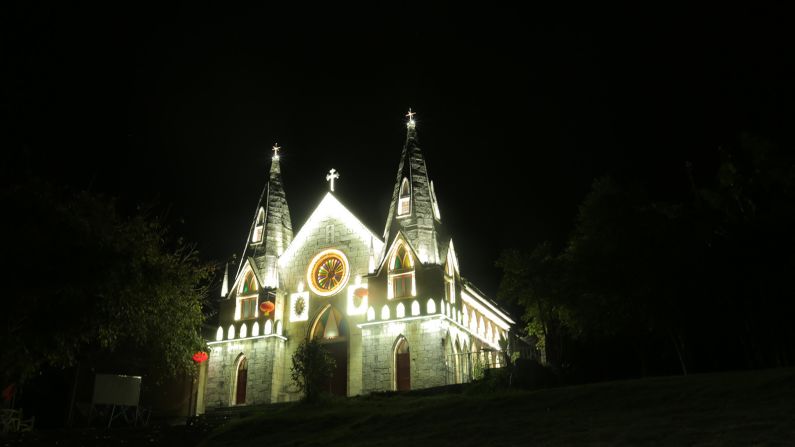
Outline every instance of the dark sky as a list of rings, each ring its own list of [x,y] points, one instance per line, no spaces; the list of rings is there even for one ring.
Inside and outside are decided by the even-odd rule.
[[[272,144],[283,146],[283,176],[294,227],[299,228],[328,188],[323,176],[332,167],[341,172],[337,196],[375,232],[381,234],[405,132],[404,115],[409,106],[417,112],[418,131],[431,177],[435,182],[443,219],[455,239],[464,274],[493,295],[500,276],[493,263],[503,247],[531,247],[544,239],[560,243],[571,229],[578,205],[595,177],[606,174],[635,179],[665,196],[688,189],[683,162],[692,160],[698,181],[709,181],[720,145],[732,145],[743,130],[789,145],[793,116],[793,28],[784,12],[749,9],[607,9],[553,11],[536,6],[513,10],[484,5],[465,10],[453,5],[434,10],[413,2],[395,2],[390,6],[345,9],[336,3],[322,11],[305,4],[302,11],[253,10],[196,2],[167,7],[37,4],[6,5],[3,31],[4,84],[5,162],[14,169],[119,197],[125,207],[155,200],[177,232],[196,242],[205,258],[220,260],[240,251],[268,171]]]

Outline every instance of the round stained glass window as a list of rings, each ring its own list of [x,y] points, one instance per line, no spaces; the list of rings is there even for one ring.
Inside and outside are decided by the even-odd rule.
[[[313,292],[321,296],[329,296],[338,293],[348,280],[349,276],[349,270],[347,260],[344,254],[338,250],[327,250],[317,255],[313,260],[308,271],[308,283]]]

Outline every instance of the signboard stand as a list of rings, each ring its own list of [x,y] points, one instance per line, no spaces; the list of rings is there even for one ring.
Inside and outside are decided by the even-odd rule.
[[[141,383],[141,376],[135,376],[100,374],[96,374],[95,379],[93,397],[88,419],[89,425],[98,407],[110,407],[107,428],[110,428],[113,421],[121,417],[129,424],[135,426],[148,424],[149,412],[139,407]]]

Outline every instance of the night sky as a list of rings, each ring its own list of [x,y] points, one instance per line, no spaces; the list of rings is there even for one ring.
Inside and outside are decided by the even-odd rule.
[[[4,164],[14,170],[118,197],[123,208],[154,201],[177,233],[197,243],[204,259],[223,260],[241,251],[270,163],[272,144],[281,145],[283,178],[295,230],[299,229],[328,188],[324,176],[331,167],[339,170],[338,197],[377,234],[382,233],[405,133],[405,112],[415,110],[420,141],[440,203],[442,218],[456,242],[463,274],[493,297],[500,277],[494,263],[503,247],[531,248],[545,239],[561,244],[572,228],[577,208],[595,177],[607,174],[640,182],[662,197],[675,196],[688,188],[684,165],[691,160],[698,182],[710,181],[720,145],[733,145],[744,130],[786,145],[792,142],[794,62],[792,26],[786,13],[745,8],[705,10],[608,9],[552,11],[535,6],[514,10],[486,6],[465,10],[450,6],[435,11],[411,2],[395,2],[388,7],[314,9],[306,4],[303,11],[247,10],[193,1],[171,8],[18,3],[3,13],[2,42],[6,79],[3,83]]]

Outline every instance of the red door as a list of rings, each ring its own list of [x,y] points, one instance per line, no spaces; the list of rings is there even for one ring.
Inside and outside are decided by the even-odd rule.
[[[396,381],[396,389],[399,391],[407,391],[411,389],[410,382],[410,357],[408,344],[404,338],[400,343],[396,349],[395,359]]]
[[[336,364],[332,376],[329,380],[329,392],[334,395],[341,396],[347,396],[347,386],[348,378],[347,373],[348,351],[348,346],[347,342],[339,342],[335,343],[327,343],[323,345],[329,352],[334,359]]]
[[[240,363],[237,374],[236,395],[235,403],[238,405],[245,404],[246,399],[247,379],[247,359],[243,359]]]

